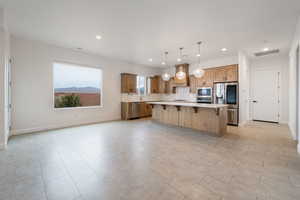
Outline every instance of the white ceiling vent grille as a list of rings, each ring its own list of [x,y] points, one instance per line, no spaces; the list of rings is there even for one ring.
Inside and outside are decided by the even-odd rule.
[[[259,57],[260,56],[264,56],[268,55],[275,54],[279,53],[281,51],[279,49],[276,49],[272,50],[266,51],[254,53],[255,56]]]

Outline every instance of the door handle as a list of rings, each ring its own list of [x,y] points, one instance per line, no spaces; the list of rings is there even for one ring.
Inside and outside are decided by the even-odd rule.
[[[254,103],[257,103],[257,101],[255,100],[251,101]]]

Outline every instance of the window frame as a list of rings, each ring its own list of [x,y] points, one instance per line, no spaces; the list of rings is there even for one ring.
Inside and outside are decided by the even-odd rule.
[[[52,103],[51,107],[56,111],[65,110],[84,109],[98,109],[103,108],[104,104],[103,99],[103,86],[104,82],[103,79],[104,75],[104,71],[101,67],[85,64],[59,60],[53,60],[52,63],[51,68],[52,66],[51,74],[52,72]],[[54,78],[54,64],[56,63],[70,65],[81,67],[93,68],[101,70],[101,77],[100,96],[100,105],[90,106],[86,106],[70,107],[56,108],[55,105],[55,97]]]

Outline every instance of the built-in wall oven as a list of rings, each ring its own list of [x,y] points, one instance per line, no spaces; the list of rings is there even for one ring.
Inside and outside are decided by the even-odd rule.
[[[202,88],[197,88],[197,102],[200,103],[212,103],[213,101],[213,91],[212,87],[200,87]]]
[[[228,124],[231,125],[238,125],[239,107],[239,103],[238,98],[239,100],[238,89],[238,84],[237,82],[233,82],[231,83],[215,83],[214,86],[214,103],[217,104],[227,104],[228,106]]]

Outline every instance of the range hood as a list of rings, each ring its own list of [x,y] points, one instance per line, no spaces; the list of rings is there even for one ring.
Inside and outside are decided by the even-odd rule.
[[[175,65],[176,70],[174,80],[174,86],[177,87],[185,87],[189,86],[189,64],[187,63],[183,63],[185,64],[181,64]]]

